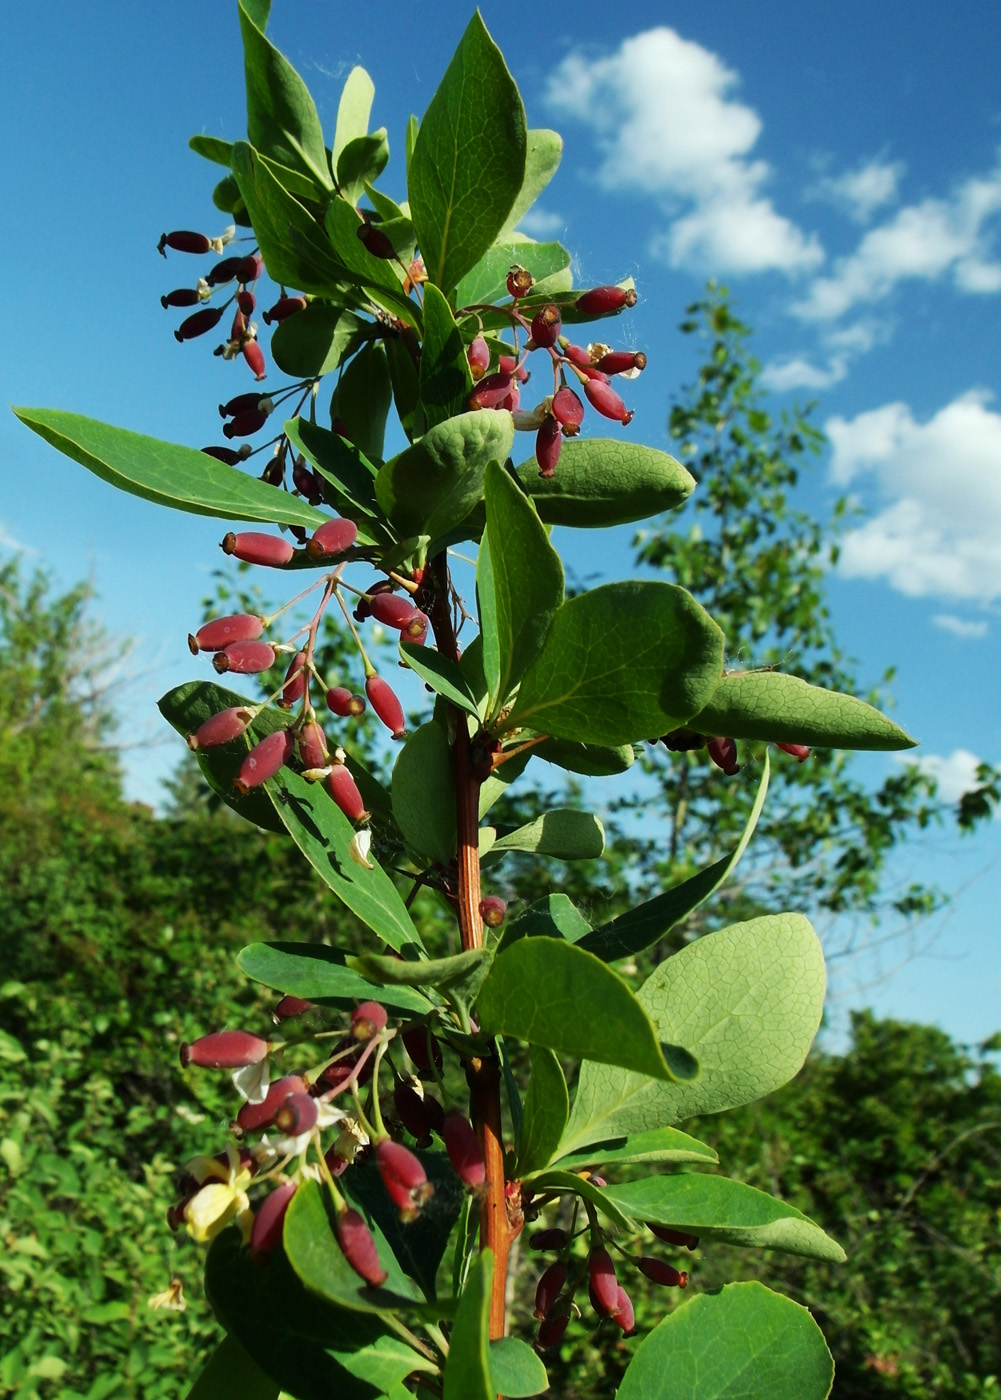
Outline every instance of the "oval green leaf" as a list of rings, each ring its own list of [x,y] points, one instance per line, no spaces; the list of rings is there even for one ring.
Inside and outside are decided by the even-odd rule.
[[[548,1389],[549,1383],[547,1372],[541,1360],[527,1343],[518,1338],[507,1336],[490,1341],[489,1356],[492,1390],[507,1400],[516,1400],[541,1394]]]
[[[559,1157],[556,1165],[570,1171],[602,1165],[620,1166],[648,1162],[657,1162],[715,1164],[718,1160],[716,1152],[710,1147],[676,1128],[666,1127],[590,1145],[583,1151]]]
[[[508,834],[497,837],[490,850],[491,856],[510,851],[529,851],[542,856],[569,861],[598,858],[603,853],[605,844],[603,824],[595,815],[570,809],[553,809],[534,821]]]
[[[445,865],[454,858],[457,846],[455,792],[451,751],[445,731],[435,721],[428,721],[410,734],[401,748],[394,767],[391,790],[394,818],[411,850]]]
[[[880,711],[853,696],[814,686],[799,678],[776,672],[754,671],[725,675],[720,679],[707,705],[687,722],[693,730],[711,735],[764,740],[855,750],[899,750],[914,747],[917,742]]]

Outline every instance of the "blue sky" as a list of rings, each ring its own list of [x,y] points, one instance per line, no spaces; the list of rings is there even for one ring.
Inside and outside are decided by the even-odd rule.
[[[667,402],[697,362],[675,326],[710,274],[728,282],[747,321],[777,407],[812,398],[831,442],[803,502],[822,513],[840,491],[851,491],[868,512],[848,537],[832,593],[837,628],[866,685],[895,661],[897,716],[916,736],[947,797],[961,790],[977,758],[1001,762],[996,650],[1001,579],[1001,107],[996,79],[1001,13],[994,2],[795,5],[789,3],[607,6],[585,1],[535,22],[522,9],[488,1],[481,8],[520,85],[532,125],[552,125],[565,136],[564,164],[526,228],[567,242],[582,281],[634,276],[642,296],[629,327],[650,365],[628,392],[637,439],[664,447]],[[191,133],[242,136],[242,67],[234,5],[21,4],[8,11],[0,93],[5,140],[0,238],[5,264],[4,397],[10,402],[65,407],[196,447],[219,438],[216,403],[251,386],[242,365],[222,365],[201,342],[178,346],[159,294],[189,281],[193,262],[156,257],[159,232],[174,227],[222,229],[209,199],[216,172],[186,149]],[[217,522],[173,515],[117,493],[52,451],[8,416],[1,417],[0,549],[21,548],[65,585],[91,574],[107,629],[138,640],[124,697],[130,794],[152,802],[177,753],[170,743],[142,747],[159,732],[154,698],[195,671],[183,643],[220,560]],[[403,128],[410,111],[423,111],[469,15],[464,5],[436,6],[431,24],[412,8],[275,0],[270,32],[309,82],[328,130],[349,67],[363,62],[377,85],[373,122],[387,126],[394,157],[384,185],[399,196]],[[912,852],[914,868],[961,892],[945,920],[915,934],[932,949],[863,996],[884,1013],[938,1021],[963,1040],[981,1039],[1000,1025],[996,910],[1001,900],[998,825],[968,842],[944,834]],[[612,577],[630,572],[629,534],[610,541],[602,562]],[[873,961],[834,975],[845,993],[874,972]],[[581,569],[593,562],[591,539],[578,548]]]

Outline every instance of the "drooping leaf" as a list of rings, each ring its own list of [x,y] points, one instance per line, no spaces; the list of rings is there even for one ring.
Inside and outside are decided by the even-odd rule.
[[[698,1075],[697,1064],[689,1054],[675,1045],[660,1046],[648,1018],[625,982],[596,958],[567,943],[548,938],[521,938],[498,953],[476,1000],[476,1014],[483,1030],[490,1035],[504,1034],[571,1056],[629,1068],[644,1077],[665,1080]]]
[[[483,1249],[470,1265],[452,1329],[448,1355],[443,1374],[443,1400],[495,1400],[496,1392],[492,1381],[489,1344],[489,1322],[491,1287],[493,1276],[493,1255],[491,1250]]]
[[[498,837],[491,847],[491,855],[498,855],[508,851],[530,851],[542,856],[564,860],[595,859],[604,852],[604,829],[600,820],[592,814],[569,809],[553,809],[534,821],[514,831]]]
[[[504,242],[494,244],[460,282],[456,294],[456,303],[459,308],[506,299],[509,295],[506,284],[509,271],[514,264],[525,267],[532,275],[536,283],[543,286],[570,267],[570,254],[558,243]]]
[[[834,1379],[834,1365],[822,1333],[809,1310],[753,1281],[725,1285],[719,1293],[698,1295],[665,1317],[638,1346],[617,1393],[617,1400],[739,1400],[768,1396],[768,1400],[827,1400]]]
[[[525,676],[510,715],[502,723],[506,731],[525,724],[555,737],[608,745],[624,744],[670,732],[699,710],[718,680],[724,646],[721,630],[690,594],[672,584],[651,581],[608,584],[571,598],[556,612],[541,652]]]
[[[542,1394],[548,1389],[549,1379],[542,1361],[528,1344],[519,1338],[509,1336],[491,1340],[489,1348],[489,1360],[492,1391],[510,1400]]]
[[[416,230],[430,280],[448,295],[494,242],[511,211],[524,182],[527,144],[524,109],[518,90],[478,12],[470,22],[420,125],[408,171],[409,200]]]
[[[420,992],[409,986],[397,985],[384,988],[345,964],[345,955],[340,949],[304,943],[277,942],[248,944],[237,956],[237,964],[246,975],[284,994],[300,997],[311,1002],[351,1007],[359,1000],[377,999],[392,1007],[421,1014],[433,1009],[433,1004]]]
[[[477,719],[479,711],[478,704],[460,667],[432,648],[418,644],[401,641],[400,651],[407,663],[425,683],[451,703]]]
[[[477,581],[480,612],[484,673],[491,699],[488,715],[489,723],[539,655],[564,596],[564,577],[562,564],[529,500],[521,493],[497,460],[488,464],[484,476],[484,501],[487,523],[481,554],[490,557],[487,569],[478,568]]]
[[[523,1105],[523,1118],[518,1147],[517,1176],[522,1177],[547,1167],[554,1157],[565,1128],[569,1113],[569,1097],[565,1078],[558,1059],[552,1051],[534,1044],[530,1051],[531,1074]]]
[[[278,169],[270,164],[265,156],[244,141],[233,146],[232,169],[253,224],[254,234],[269,274],[274,281],[318,296],[330,296],[346,278],[346,271],[333,255],[328,238],[313,216],[284,184]]]
[[[785,1084],[801,1067],[821,1021],[826,972],[820,944],[808,921],[799,914],[766,916],[709,933],[661,963],[636,995],[661,1036],[678,1038],[699,1061],[701,1072],[698,1082],[658,1086],[637,1076],[597,1064],[582,1065],[575,1101],[562,1147],[568,1153],[615,1135],[648,1131],[698,1114],[718,1112],[760,1098]]]
[[[334,137],[331,150],[331,166],[336,171],[341,153],[350,141],[367,134],[375,88],[371,78],[364,68],[357,65],[351,69],[346,80],[339,100]]]
[[[225,1336],[215,1349],[187,1396],[187,1400],[278,1400],[281,1386],[264,1373],[234,1336]]]
[[[393,770],[392,791],[393,814],[406,842],[412,850],[441,864],[446,864],[454,858],[457,845],[455,791],[451,751],[445,731],[435,721],[428,721],[410,734],[401,748]]]
[[[649,1162],[715,1164],[718,1160],[716,1152],[710,1147],[676,1128],[666,1127],[590,1145],[582,1151],[559,1157],[554,1165],[571,1171],[603,1165],[618,1166]]]
[[[278,325],[271,339],[271,352],[277,366],[286,374],[301,378],[319,377],[335,369],[359,347],[364,330],[363,323],[351,312],[331,302],[316,300]]]
[[[748,672],[723,675],[702,711],[690,719],[690,726],[698,732],[714,735],[861,750],[898,750],[914,747],[917,742],[878,710],[853,696],[811,685],[797,677],[769,671]]]
[[[401,537],[440,536],[462,521],[482,497],[485,468],[490,461],[503,461],[510,451],[514,430],[510,414],[502,410],[478,410],[455,417],[430,429],[421,440],[384,464],[376,479],[376,492],[380,504]]]
[[[521,189],[512,207],[500,236],[514,229],[533,205],[554,176],[560,164],[563,142],[558,133],[544,128],[538,128],[527,131],[525,173]]]
[[[364,346],[348,363],[341,375],[331,403],[331,418],[340,420],[345,425],[347,438],[369,462],[381,465],[386,423],[393,398],[387,352],[383,346],[373,342]]]
[[[423,288],[424,333],[419,372],[420,396],[427,426],[431,427],[463,412],[473,383],[463,341],[447,301],[437,286],[428,281]]]
[[[329,517],[289,493],[283,492],[197,450],[159,440],[61,410],[17,408],[13,411],[26,425],[59,450],[120,490],[182,511],[227,519],[301,525],[314,530]]]
[[[270,42],[240,0],[239,9],[244,50],[247,99],[248,135],[250,143],[264,154],[294,169],[306,172],[315,179],[321,190],[332,188],[321,123],[308,88],[290,63]]]
[[[582,947],[608,962],[632,956],[655,943],[709,897],[731,873],[745,850],[761,813],[768,787],[769,764],[766,752],[755,801],[740,839],[732,851],[679,885],[637,906],[585,936],[581,941]]]

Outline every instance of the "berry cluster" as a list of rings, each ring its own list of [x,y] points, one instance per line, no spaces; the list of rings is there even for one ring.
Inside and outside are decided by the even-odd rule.
[[[291,1020],[304,1028],[277,1041],[240,1029],[210,1033],[181,1048],[181,1065],[230,1070],[244,1101],[232,1126],[236,1138],[222,1153],[189,1161],[180,1185],[180,1198],[167,1215],[173,1230],[183,1225],[194,1239],[205,1242],[232,1222],[240,1227],[253,1255],[267,1254],[279,1244],[285,1214],[301,1181],[319,1178],[326,1182],[335,1203],[337,1239],[347,1261],[363,1281],[376,1287],[387,1279],[370,1227],[336,1184],[349,1165],[371,1158],[402,1222],[414,1221],[435,1194],[419,1155],[402,1141],[409,1136],[420,1150],[438,1136],[463,1188],[477,1195],[485,1189],[485,1161],[476,1135],[463,1111],[449,1101],[442,1077],[444,1061],[441,1042],[425,1022],[392,1027],[385,1006],[372,1000],[355,1007],[335,1044],[309,1068],[271,1079],[271,1061],[294,1048],[317,1047],[338,1031],[318,1025],[323,1012],[299,998],[285,996],[273,1014],[282,1029]],[[387,1069],[393,1080],[392,1095],[383,1095]],[[435,1082],[439,1098],[424,1088],[425,1079]]]
[[[563,1338],[573,1314],[581,1315],[573,1297],[586,1278],[588,1297],[593,1311],[601,1321],[610,1320],[626,1335],[634,1330],[635,1320],[633,1305],[627,1292],[618,1279],[614,1263],[606,1245],[611,1244],[631,1266],[636,1268],[650,1280],[661,1285],[685,1288],[689,1274],[658,1258],[645,1255],[635,1258],[607,1237],[598,1224],[596,1212],[589,1202],[585,1202],[589,1223],[576,1232],[576,1209],[570,1230],[556,1227],[541,1230],[530,1236],[529,1245],[533,1250],[558,1252],[559,1258],[546,1269],[538,1280],[535,1296],[534,1316],[540,1321],[538,1340],[542,1349],[554,1346]],[[659,1239],[674,1246],[695,1249],[699,1240],[693,1235],[650,1223],[647,1228]],[[574,1240],[585,1233],[590,1241],[586,1261],[574,1261],[572,1255]],[[592,1174],[589,1179],[592,1185],[604,1186],[602,1178]]]

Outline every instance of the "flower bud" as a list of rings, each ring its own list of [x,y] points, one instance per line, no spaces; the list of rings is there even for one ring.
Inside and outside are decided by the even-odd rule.
[[[293,1074],[274,1081],[269,1086],[264,1099],[259,1103],[245,1102],[238,1112],[236,1119],[237,1127],[242,1131],[252,1131],[270,1126],[287,1096],[292,1093],[303,1093],[308,1089],[305,1079],[300,1075]]]
[[[418,1158],[406,1148],[388,1139],[383,1139],[376,1148],[376,1163],[384,1185],[390,1198],[397,1207],[401,1221],[405,1222],[415,1219],[423,1206],[434,1193],[433,1183],[428,1182],[424,1168]]]
[[[479,902],[479,912],[483,921],[488,927],[495,928],[500,926],[506,916],[506,902],[498,896],[486,896]]]
[[[231,642],[214,654],[212,663],[215,670],[221,674],[228,672],[239,674],[258,674],[269,669],[274,664],[276,654],[271,645],[263,641]]]
[[[285,683],[277,703],[281,709],[289,709],[304,696],[308,672],[306,652],[300,650],[293,658],[286,673]],[[307,767],[322,766],[323,759],[317,763],[306,763]]]
[[[313,1002],[291,995],[284,995],[273,1010],[272,1015],[275,1020],[280,1022],[303,1014],[313,1008]]]
[[[602,416],[626,425],[632,420],[634,413],[626,409],[621,397],[604,380],[589,377],[583,385],[585,394],[589,402]]]
[[[534,1315],[542,1320],[547,1317],[563,1288],[568,1272],[566,1262],[556,1262],[548,1267],[538,1281],[535,1298]]]
[[[169,246],[172,250],[196,254],[204,254],[211,250],[212,242],[205,234],[184,230],[179,230],[162,234],[157,247],[162,256],[166,257],[165,248]]]
[[[318,1116],[317,1100],[306,1092],[292,1092],[285,1097],[274,1118],[274,1125],[284,1136],[297,1137],[304,1133],[310,1132],[316,1124]]]
[[[538,348],[548,348],[555,345],[562,331],[562,324],[559,308],[554,304],[550,303],[540,309],[535,315],[531,323],[531,337]]]
[[[357,236],[371,255],[384,260],[393,260],[396,255],[395,249],[389,237],[378,226],[365,222],[357,229]]]
[[[243,260],[240,256],[231,256],[221,260],[210,269],[205,279],[209,286],[215,286],[222,285],[234,279]]]
[[[807,746],[799,744],[789,743],[774,741],[777,748],[795,758],[800,762],[804,761],[811,755],[811,749]]]
[[[553,1227],[536,1232],[530,1236],[529,1241],[530,1248],[543,1251],[553,1250],[562,1251],[567,1245],[569,1238],[567,1231],[557,1227]]]
[[[279,324],[290,316],[304,309],[306,305],[306,297],[298,296],[281,297],[269,310],[262,312],[262,318],[266,324]]]
[[[553,477],[562,447],[562,432],[560,423],[554,416],[548,416],[537,432],[535,453],[539,468],[539,474],[544,478]]]
[[[186,738],[187,745],[192,751],[219,746],[233,741],[243,735],[254,716],[254,711],[244,706],[237,706],[215,714],[208,719],[195,731]]]
[[[266,378],[266,366],[263,353],[255,338],[249,338],[241,345],[241,350],[246,363],[251,370],[258,382]]]
[[[381,592],[372,597],[369,604],[369,614],[382,624],[401,631],[418,618],[418,612],[408,597],[389,592]]]
[[[588,1261],[589,1283],[595,1310],[603,1317],[614,1317],[618,1311],[618,1295],[619,1287],[611,1257],[601,1245],[591,1249]]]
[[[466,1117],[457,1110],[446,1114],[442,1130],[442,1136],[451,1164],[465,1186],[472,1191],[479,1191],[485,1183],[485,1161],[477,1135]]]
[[[231,422],[224,423],[222,429],[223,434],[229,439],[249,436],[260,430],[266,422],[269,416],[268,412],[259,408],[253,408],[237,413]]]
[[[555,394],[552,401],[552,414],[562,427],[566,436],[575,436],[584,417],[584,406],[578,395],[572,389],[564,385]]]
[[[235,272],[236,277],[239,282],[244,284],[256,281],[262,274],[264,270],[263,261],[258,254],[249,254],[239,259]]]
[[[477,335],[467,348],[466,354],[473,380],[478,382],[483,376],[490,364],[490,352],[488,344],[482,335]]]
[[[218,323],[223,313],[223,307],[205,307],[186,318],[174,332],[175,339],[180,343],[211,331]]]
[[[425,1025],[417,1024],[409,1027],[402,1032],[402,1038],[405,1049],[419,1073],[431,1072],[432,1060],[436,1069],[440,1072],[443,1066],[443,1059],[440,1045],[435,1037]]]
[[[355,717],[363,713],[366,708],[366,700],[358,694],[353,694],[348,688],[340,686],[330,688],[326,693],[327,705],[334,714],[340,717]]]
[[[388,1277],[379,1260],[375,1241],[367,1224],[359,1212],[349,1207],[337,1213],[335,1228],[338,1242],[346,1260],[355,1272],[367,1283],[375,1287],[382,1285]]]
[[[644,1256],[637,1261],[637,1266],[644,1275],[652,1281],[663,1286],[686,1287],[688,1282],[688,1274],[675,1268],[664,1261],[653,1257]]]
[[[183,1068],[192,1063],[202,1067],[234,1069],[257,1064],[269,1054],[270,1042],[252,1033],[240,1030],[233,1030],[207,1034],[188,1044],[182,1044],[180,1051],[180,1061]]]
[[[616,286],[604,285],[590,290],[579,296],[576,301],[576,307],[579,312],[588,316],[601,316],[628,307],[634,306],[636,302],[636,294],[634,290]]]
[[[306,550],[312,559],[316,559],[333,557],[343,553],[353,545],[357,537],[357,526],[353,520],[338,517],[334,517],[316,530],[306,545]]]
[[[251,1256],[256,1257],[273,1251],[281,1241],[284,1218],[290,1202],[297,1188],[298,1182],[287,1182],[272,1190],[264,1200],[255,1214],[251,1230],[250,1243]]]
[[[374,711],[378,717],[390,730],[394,739],[402,739],[406,731],[406,724],[402,707],[395,693],[386,681],[377,675],[372,675],[366,679],[366,693]]]
[[[647,358],[643,352],[611,351],[599,357],[596,367],[605,374],[627,373],[641,371],[646,367]]]
[[[282,729],[270,734],[253,748],[244,759],[233,785],[242,796],[273,778],[290,759],[293,752],[293,738],[290,730]]]
[[[356,823],[366,820],[370,814],[366,809],[364,801],[352,775],[344,763],[334,763],[327,778],[328,788],[335,803],[349,820]]]
[[[728,776],[733,776],[740,772],[740,767],[736,760],[737,754],[737,747],[734,739],[725,737],[709,737],[706,742],[706,748],[713,763],[718,767]]]
[[[225,554],[231,555],[244,562],[266,566],[282,566],[291,560],[295,552],[291,543],[281,537],[268,535],[260,532],[229,532],[220,544]]]
[[[365,1001],[355,1008],[351,1015],[351,1033],[354,1039],[364,1043],[368,1041],[385,1028],[388,1022],[388,1012],[382,1004],[375,1001]]]
[[[528,295],[534,284],[534,280],[530,272],[525,268],[519,265],[513,265],[509,271],[506,283],[509,294],[515,299]]]
[[[423,1098],[410,1084],[400,1080],[395,1085],[393,1094],[395,1110],[404,1128],[420,1143],[428,1143],[431,1135],[431,1120]]]
[[[184,308],[198,305],[203,298],[197,289],[181,288],[160,297],[161,304],[164,309],[171,307],[176,308]]]
[[[467,400],[470,409],[496,408],[501,406],[511,394],[514,382],[512,374],[498,372],[486,376],[480,380]]]

